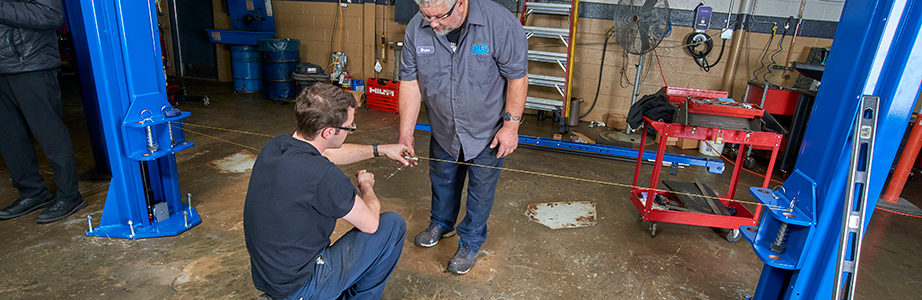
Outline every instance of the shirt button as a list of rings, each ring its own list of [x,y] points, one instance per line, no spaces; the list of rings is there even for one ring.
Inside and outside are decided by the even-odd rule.
[[[451,58],[454,60],[457,60],[457,58],[455,57]]]
[[[451,79],[452,81],[456,80],[456,77],[452,76]]]

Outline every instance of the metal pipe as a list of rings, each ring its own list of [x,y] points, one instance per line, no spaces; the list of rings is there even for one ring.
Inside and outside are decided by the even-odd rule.
[[[922,147],[922,114],[917,114],[915,123],[910,133],[906,143],[902,150],[896,167],[887,187],[886,192],[881,197],[882,200],[892,203],[898,203],[900,195],[903,189],[910,172],[919,152]]]
[[[737,32],[731,39],[731,46],[727,63],[721,85],[721,90],[727,91],[731,96],[733,91],[733,83],[739,60],[744,34],[747,34],[744,24],[745,24],[746,12],[748,11],[750,4],[749,0],[741,0],[737,16],[739,22]]]
[[[633,105],[636,101],[638,97],[640,81],[642,75],[644,58],[645,54],[641,54],[638,61],[637,68],[635,76],[634,86],[632,92],[630,105],[629,107]],[[631,134],[634,129],[629,124],[625,130],[625,134]]]
[[[788,74],[790,68],[788,66],[791,60],[792,50],[795,44],[796,39],[800,32],[799,31],[803,22],[803,11],[807,0],[802,0],[799,10],[798,15],[798,21],[791,39],[790,46],[788,47],[788,51],[787,56],[785,61],[783,74],[786,75]]]

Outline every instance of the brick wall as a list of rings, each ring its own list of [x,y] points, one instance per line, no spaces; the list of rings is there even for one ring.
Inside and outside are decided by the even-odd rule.
[[[387,26],[386,41],[402,41],[405,25],[393,21],[393,6],[369,4],[350,4],[341,8],[337,3],[306,1],[277,1],[273,1],[278,37],[300,39],[301,43],[301,61],[326,66],[330,63],[331,36],[336,42],[333,49],[346,52],[349,59],[348,68],[355,78],[364,78],[375,76],[372,69],[375,59],[375,48],[380,47],[376,33],[383,30],[382,17]],[[656,59],[651,53],[646,60],[646,69],[640,87],[640,95],[652,93],[663,86],[663,74],[668,85],[683,87],[719,90],[729,54],[730,42],[720,63],[706,73],[697,66],[682,45],[691,28],[674,26],[673,31],[656,50],[663,70],[662,76]],[[606,32],[612,25],[612,21],[607,19],[580,18],[574,69],[573,96],[583,98],[582,112],[591,105],[598,80],[602,46]],[[638,55],[628,55],[626,60],[622,59],[622,50],[613,37],[609,42],[598,102],[592,112],[583,120],[602,120],[604,113],[626,115],[629,105],[632,86],[620,81],[622,65],[627,81],[633,82]],[[732,98],[741,99],[752,70],[759,67],[761,54],[770,36],[764,33],[749,33],[743,43],[731,94]],[[770,1],[762,0],[756,8],[756,14],[783,17],[797,12],[800,2],[781,0]],[[791,56],[791,61],[803,61],[810,47],[830,47],[833,40],[823,38],[797,37]],[[830,6],[824,11],[816,8],[809,10],[817,19],[829,20],[841,10],[841,3],[828,2],[808,3],[808,5]],[[549,16],[538,19],[529,20],[530,25],[554,27],[566,27],[566,18],[553,19]],[[534,40],[532,49],[563,52],[556,40]],[[393,78],[393,50],[388,48],[380,77]],[[554,74],[557,67],[543,63],[530,63],[530,71],[535,74]],[[782,70],[774,70],[769,79],[772,83],[792,82],[797,74],[790,71],[791,79],[781,78]],[[792,37],[786,36],[783,51],[774,56],[779,66],[785,62]],[[716,59],[720,49],[719,30],[713,29],[706,33],[717,39],[709,59]],[[670,1],[674,8],[691,9],[698,4],[697,0]],[[342,9],[343,30],[334,36],[334,17],[338,9]],[[726,12],[728,1],[709,1],[715,12]],[[219,47],[219,70],[229,70],[229,58],[221,54],[223,47]],[[554,95],[555,91],[539,87],[530,87],[536,94]],[[777,49],[780,34],[772,42],[769,55]],[[213,0],[217,11],[220,0]],[[216,16],[225,14],[216,12]]]

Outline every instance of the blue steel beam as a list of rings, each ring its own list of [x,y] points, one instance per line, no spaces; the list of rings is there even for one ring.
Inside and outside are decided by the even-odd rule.
[[[518,143],[577,152],[585,152],[627,158],[632,159],[636,159],[638,151],[637,149],[595,144],[581,143],[545,138],[535,137],[520,135]],[[671,154],[664,154],[664,162],[673,163],[681,165],[699,166],[707,168],[708,172],[716,174],[722,174],[725,168],[724,162],[722,160],[683,155]],[[656,151],[644,151],[644,159],[654,161],[656,157]],[[417,124],[415,129],[422,131],[431,131],[429,124]]]
[[[862,96],[880,96],[876,130],[879,134],[873,150],[874,155],[870,172],[865,226],[869,222],[907,125],[922,79],[922,2],[913,0],[861,1],[849,0],[844,5],[826,67],[795,168],[796,173],[783,184],[783,192],[772,194],[781,200],[801,202],[807,201],[813,203],[797,204],[794,213],[799,219],[812,214],[813,219],[803,228],[812,237],[786,241],[787,249],[782,256],[800,257],[798,264],[780,266],[771,260],[764,240],[755,239],[754,248],[759,257],[766,262],[754,295],[754,299],[831,299],[833,292],[838,246],[842,223],[843,201],[846,192],[849,158],[851,154],[850,136]],[[759,236],[776,231],[780,221],[785,219],[773,213],[764,213],[758,232]],[[759,199],[772,199],[776,197],[759,197],[766,192],[755,188],[752,193]],[[804,214],[802,208],[809,210],[812,205],[816,211]],[[806,195],[815,195],[814,201]]]
[[[200,223],[201,219],[195,210],[184,203],[180,193],[174,152],[191,147],[192,143],[184,140],[181,119],[189,115],[172,109],[166,99],[165,81],[154,2],[150,0],[120,1],[115,0],[81,0],[68,2],[66,9],[71,25],[72,34],[78,46],[75,50],[81,66],[90,66],[90,74],[80,73],[92,80],[96,98],[82,101],[97,103],[112,175],[104,209],[99,225],[88,231],[87,235],[135,239],[149,237],[176,235]],[[169,218],[160,221],[149,217],[147,201],[152,203],[167,202]],[[151,174],[148,178],[154,199],[146,199],[141,171],[142,163],[148,168]],[[155,151],[147,147],[146,128],[150,128],[152,142],[160,145]]]

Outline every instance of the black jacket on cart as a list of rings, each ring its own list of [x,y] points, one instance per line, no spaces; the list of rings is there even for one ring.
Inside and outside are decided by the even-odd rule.
[[[62,25],[64,21],[63,8],[61,0],[0,0],[0,74],[11,74],[42,70],[54,69],[60,67],[60,56],[58,48],[58,38],[55,30]]]

